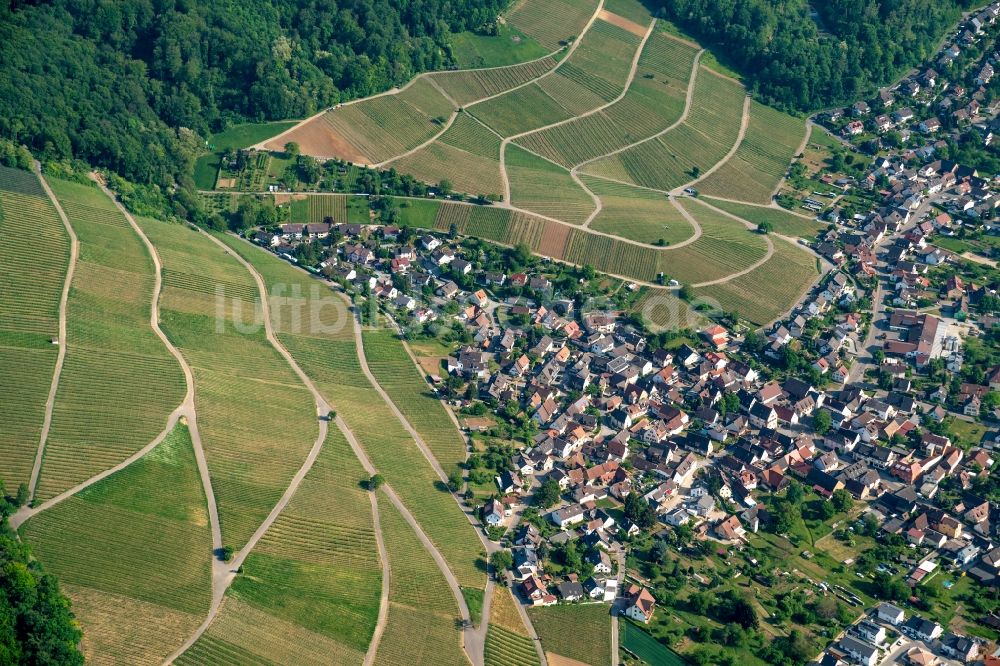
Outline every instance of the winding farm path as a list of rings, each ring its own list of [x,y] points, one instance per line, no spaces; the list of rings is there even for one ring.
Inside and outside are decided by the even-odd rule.
[[[382,567],[382,579],[379,610],[376,625],[363,662],[363,666],[371,666],[374,662],[381,639],[387,625],[389,604],[389,593],[392,574],[387,550],[385,545],[381,527],[381,522],[376,495],[372,493],[368,493],[373,519],[373,527],[378,552]]]
[[[181,353],[171,342],[159,325],[159,301],[162,290],[162,264],[154,247],[132,216],[115,196],[95,174],[90,176],[113,202],[142,241],[150,255],[154,268],[154,281],[150,312],[150,327],[177,361],[185,377],[186,392],[182,403],[168,416],[165,428],[148,444],[118,464],[65,491],[34,507],[24,507],[11,517],[11,524],[15,529],[33,516],[44,511],[136,462],[159,445],[182,419],[188,426],[206,497],[213,548],[221,548],[221,533],[219,525],[217,506],[208,473],[197,425],[195,405],[195,388],[192,370]],[[51,192],[43,179],[47,194]]]
[[[510,93],[535,83],[555,73],[573,54],[581,42],[583,37],[589,30],[603,8],[604,0],[600,0],[596,10],[577,38],[568,47],[564,47],[553,53],[536,60],[540,60],[554,55],[565,49],[566,54],[553,68],[525,82],[491,95],[469,102],[462,107],[466,111],[472,107]],[[447,74],[449,72],[429,72],[414,78],[404,87],[394,92],[401,92],[411,85],[421,76],[426,76],[433,86],[447,99],[452,102],[456,108],[449,116],[441,130],[425,141],[411,149],[370,166],[377,168],[384,168],[392,163],[413,155],[436,141],[452,126],[458,115],[458,103],[447,94],[434,80],[435,75]],[[502,143],[500,153],[501,174],[505,176],[504,161],[504,145]],[[505,191],[505,201],[509,201],[509,186]],[[493,130],[470,114],[470,116],[489,129]],[[512,66],[485,68],[486,69],[501,69]],[[481,69],[456,71],[482,71]],[[354,103],[366,100],[355,100]]]
[[[471,615],[457,579],[451,571],[444,558],[389,484],[385,482],[381,489],[408,523],[438,566],[454,596],[462,619],[468,628],[463,632],[463,646],[474,666],[483,666],[485,643],[485,630],[481,633],[472,626]],[[238,260],[253,276],[261,293],[265,331],[268,339],[287,361],[314,398],[319,416],[327,414],[332,410],[331,402],[326,399],[275,335],[272,323],[265,284],[261,275],[253,266],[214,236],[208,235],[212,240]],[[318,455],[326,436],[328,421],[320,419],[321,436],[279,502],[248,543],[233,561],[222,566],[221,583],[223,593],[233,581],[235,574],[249,553],[287,504]],[[378,473],[361,444],[339,413],[333,421],[348,442],[357,458],[369,475]],[[379,640],[386,627],[389,579],[385,579],[383,585],[379,617],[365,660],[367,664],[376,657]],[[192,645],[207,629],[218,613],[222,598],[220,594],[218,605],[214,605],[206,621],[169,659],[174,659]],[[381,533],[381,525],[376,504],[373,508],[378,535],[380,557],[383,563],[383,576],[391,573]],[[355,318],[355,344],[361,360],[363,352],[360,329]],[[337,292],[349,311],[351,305],[344,295]]]
[[[589,159],[575,166],[573,171],[577,171],[588,164],[604,158],[624,152],[634,147],[655,139],[673,130],[687,120],[693,101],[693,97],[698,74],[700,70],[700,62],[705,50],[701,49],[695,56],[686,92],[685,105],[680,117],[665,128],[654,134],[604,154]]]
[[[271,318],[269,298],[264,280],[252,265],[211,234],[197,230],[239,262],[253,277],[257,285],[260,298],[266,338],[286,361],[313,396],[316,408],[318,426],[318,436],[307,456],[279,500],[247,542],[230,562],[224,562],[220,559],[213,559],[212,600],[207,617],[195,632],[168,658],[168,662],[172,661],[194,644],[205,632],[219,613],[225,593],[234,580],[237,572],[249,554],[287,506],[317,458],[327,437],[328,425],[324,417],[329,410],[329,406],[283,345],[277,339]],[[221,548],[221,539],[217,548]]]
[[[29,481],[28,490],[29,499],[34,497],[44,455],[44,451],[50,429],[57,391],[66,353],[67,341],[67,308],[68,298],[79,254],[79,241],[71,224],[60,203],[42,174],[40,161],[34,160],[34,169],[41,186],[54,207],[70,239],[70,256],[58,309],[58,343],[59,347],[50,388],[45,406],[45,412],[37,450]]]
[[[710,168],[696,178],[673,189],[670,193],[677,195],[683,193],[685,189],[690,187],[706,179],[714,173],[730,160],[737,152],[745,137],[748,126],[750,114],[750,105],[751,99],[749,95],[745,95],[741,116],[741,124],[736,139],[733,144],[724,156]]]
[[[448,483],[447,475],[419,433],[402,413],[370,370],[364,348],[362,326],[355,312],[353,324],[359,363],[365,376],[406,431],[413,439],[421,452],[435,471],[442,483]],[[478,626],[468,626],[465,630],[465,648],[475,666],[480,666],[484,660],[485,640],[488,627],[488,617],[494,591],[494,581],[488,577],[485,590],[481,620]],[[488,555],[500,547],[488,539],[476,519],[472,508],[461,501],[456,495],[452,493],[454,499],[474,530]],[[463,617],[471,622],[471,616],[466,613]]]
[[[511,202],[509,177],[507,173],[505,159],[506,147],[512,142],[519,138],[568,124],[601,112],[622,100],[628,92],[635,77],[642,52],[653,32],[656,24],[656,19],[652,19],[633,56],[629,71],[621,91],[615,98],[604,104],[578,115],[526,131],[505,137],[501,143],[500,152],[500,168],[503,185],[503,199],[507,203]],[[602,206],[599,198],[591,192],[599,211]],[[603,4],[603,0],[599,7],[599,11]]]

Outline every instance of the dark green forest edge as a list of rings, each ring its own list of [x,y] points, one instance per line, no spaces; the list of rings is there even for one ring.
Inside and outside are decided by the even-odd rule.
[[[192,171],[207,137],[237,123],[302,118],[335,103],[376,93],[407,81],[418,72],[452,66],[451,43],[456,32],[492,32],[507,0],[273,0],[264,4],[228,0],[53,0],[46,2],[12,0],[0,6],[0,136],[25,146],[45,161],[81,160],[110,170],[134,183],[156,186],[161,201],[174,207],[173,213],[200,223],[205,214],[193,193]],[[773,0],[645,0],[659,13],[709,45],[723,43],[726,62],[742,71],[758,97],[770,104],[793,111],[809,111],[849,101],[890,80],[928,56],[971,0]]]
[[[955,26],[964,10],[985,4],[979,0],[823,0],[815,2],[800,0],[668,0],[662,4],[665,16],[709,46],[724,44],[718,54],[726,63],[744,74],[751,89],[761,101],[784,110],[806,112],[843,105],[865,97],[934,54],[944,34]]]
[[[77,647],[82,635],[73,618],[69,602],[59,591],[57,580],[43,571],[41,565],[31,558],[29,548],[20,542],[6,521],[24,502],[27,496],[27,486],[19,488],[16,496],[7,496],[4,487],[0,482],[0,664],[55,664],[74,666],[85,662]]]

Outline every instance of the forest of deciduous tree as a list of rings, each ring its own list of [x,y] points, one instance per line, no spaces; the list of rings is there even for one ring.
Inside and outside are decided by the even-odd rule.
[[[477,29],[493,21],[506,3],[501,0],[278,0],[263,2],[220,0],[60,0],[0,4],[0,135],[25,144],[42,157],[60,159],[72,156],[107,167],[135,182],[169,184],[188,173],[205,137],[230,123],[303,117],[333,103],[375,93],[404,82],[418,72],[447,66],[448,40],[453,32]]]
[[[804,0],[658,0],[664,15],[710,46],[724,44],[720,50],[729,64],[743,73],[761,100],[787,110],[810,111],[855,101],[933,56],[944,34],[958,22],[963,9],[978,3],[974,0],[823,0],[815,3]]]

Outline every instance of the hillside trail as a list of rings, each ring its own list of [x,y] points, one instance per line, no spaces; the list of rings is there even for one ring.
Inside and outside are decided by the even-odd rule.
[[[382,581],[380,593],[380,602],[376,625],[363,662],[363,666],[373,666],[381,639],[387,624],[390,599],[389,595],[392,573],[381,527],[381,522],[377,499],[375,493],[368,492],[368,496],[371,507],[373,519],[373,529],[382,569]]]
[[[554,51],[534,59],[515,64],[480,68],[470,68],[424,72],[417,75],[401,87],[393,87],[382,92],[365,97],[340,103],[341,107],[353,105],[387,96],[398,95],[414,85],[418,80],[443,75],[465,73],[475,71],[486,71],[502,69],[514,66],[531,64],[549,58],[553,58],[561,52],[572,47],[562,46]],[[248,147],[253,150],[272,150],[266,145],[281,139],[310,122],[320,118],[329,111],[325,108],[278,134]],[[486,101],[494,96],[490,96],[474,102]],[[531,79],[530,83],[538,79]],[[440,90],[439,85],[434,86]],[[450,99],[449,95],[444,96]]]
[[[597,9],[576,39],[568,47],[564,47],[546,57],[551,57],[563,50],[567,50],[564,57],[558,61],[553,68],[531,79],[506,90],[470,102],[461,107],[466,112],[472,107],[513,92],[537,82],[555,73],[572,56],[598,16],[603,7],[604,0],[600,0]],[[456,108],[449,116],[442,129],[427,140],[411,149],[370,166],[374,168],[385,168],[392,163],[413,155],[436,141],[452,126],[458,115],[458,105],[433,79],[433,74],[443,74],[440,72],[426,73],[434,87],[441,92],[443,96],[454,104]],[[501,165],[501,174],[503,174],[503,145],[501,145],[500,159]],[[412,85],[416,78],[396,92],[399,92]],[[470,116],[486,126],[483,122],[470,113]],[[482,71],[480,70],[458,70],[462,71]],[[501,69],[501,67],[485,69]]]
[[[399,422],[414,441],[421,452],[435,471],[442,483],[448,484],[448,477],[421,436],[399,409],[370,370],[364,348],[362,327],[356,310],[352,318],[359,363],[365,376]],[[491,604],[494,591],[494,580],[488,577],[484,596],[482,616],[479,625],[466,627],[466,649],[475,664],[484,659],[484,652],[488,621],[488,610]],[[474,509],[462,501],[454,493],[450,494],[474,530],[488,556],[501,548],[488,538],[476,519]],[[467,619],[471,622],[471,615]]]
[[[271,317],[265,282],[255,267],[211,234],[206,235],[239,261],[253,276],[261,294],[266,336],[292,368],[312,395],[317,405],[317,412],[321,415],[329,414],[333,406],[323,395],[276,336]],[[327,432],[328,420],[320,419],[322,438],[317,441],[305,462],[268,518],[234,560],[224,567],[221,583],[223,593],[234,580],[237,571],[249,553],[287,504],[318,455]],[[386,482],[381,489],[414,531],[439,568],[454,596],[462,619],[467,627],[471,627],[471,616],[459,583],[440,553],[390,485]],[[383,581],[379,615],[373,637],[366,654],[365,663],[371,663],[375,658],[379,642],[387,624],[389,577]],[[371,462],[359,441],[338,413],[332,421],[345,437],[357,458],[369,475],[376,475],[379,471]],[[474,666],[483,666],[484,640],[478,642],[476,633],[467,629],[463,633],[463,646]],[[218,604],[213,606],[209,616],[199,629],[169,658],[168,663],[185,651],[206,631],[218,613],[222,595]],[[379,533],[377,538],[384,577],[392,576],[381,530],[381,524],[377,506],[372,495],[374,521]],[[356,337],[356,347],[361,346],[361,339]]]
[[[58,307],[58,350],[51,383],[45,406],[44,416],[37,449],[28,485],[28,498],[34,498],[51,424],[57,391],[66,353],[67,341],[67,306],[70,289],[79,255],[79,241],[71,224],[60,203],[42,174],[40,161],[34,160],[34,171],[42,187],[55,209],[70,239],[70,256]]]
[[[744,97],[744,101],[741,116],[741,122],[738,134],[733,144],[724,156],[707,170],[690,181],[675,188],[671,191],[671,195],[678,196],[687,189],[708,178],[725,164],[736,154],[746,135],[749,121],[751,96],[750,98],[749,94]]]
[[[54,506],[136,462],[159,445],[181,421],[187,424],[206,498],[213,549],[218,549],[222,547],[218,510],[208,471],[197,423],[195,403],[195,385],[192,370],[184,357],[161,329],[159,323],[159,304],[162,291],[162,264],[155,248],[133,217],[109,189],[98,175],[93,173],[89,176],[113,202],[147,249],[154,267],[154,281],[150,312],[150,327],[179,364],[185,379],[186,392],[182,403],[168,416],[165,428],[149,443],[120,463],[61,493],[32,508],[24,507],[11,517],[11,524],[15,529],[32,517]]]
[[[212,601],[206,618],[194,633],[168,658],[167,663],[171,662],[193,645],[206,631],[219,613],[226,591],[235,579],[239,570],[256,545],[285,509],[318,457],[328,434],[328,424],[324,416],[330,411],[329,406],[288,352],[278,340],[274,331],[266,286],[261,276],[249,263],[213,235],[192,227],[215,244],[226,254],[232,257],[253,276],[259,293],[266,339],[285,360],[314,397],[318,427],[318,435],[311,449],[280,498],[264,520],[231,561],[225,562],[217,558],[213,559],[213,588]]]
[[[511,202],[509,177],[507,173],[505,155],[507,146],[519,138],[565,125],[585,118],[603,111],[622,100],[628,92],[635,77],[642,52],[653,32],[657,21],[653,18],[636,49],[631,62],[629,71],[620,93],[613,99],[604,104],[577,115],[533,129],[505,137],[501,142],[500,153],[500,166],[503,185],[503,193],[504,201]],[[601,208],[601,201],[591,192],[597,206]]]
[[[705,50],[701,49],[695,56],[686,92],[685,105],[680,117],[665,128],[654,134],[604,154],[589,159],[574,166],[573,171],[578,171],[586,165],[607,157],[619,154],[639,145],[656,139],[671,131],[687,120],[692,106],[695,86],[700,68],[700,62]]]

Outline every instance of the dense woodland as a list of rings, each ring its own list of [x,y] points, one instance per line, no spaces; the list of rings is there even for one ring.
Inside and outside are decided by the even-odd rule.
[[[27,486],[22,486],[14,497],[7,496],[0,482],[0,665],[29,665],[74,666],[85,662],[77,647],[82,636],[73,618],[68,601],[59,591],[57,580],[44,572],[38,562],[31,560],[29,548],[20,542],[7,523],[7,519],[27,498]]]
[[[659,0],[665,16],[709,45],[725,45],[717,51],[726,57],[728,63],[746,75],[758,96],[765,102],[787,110],[810,111],[855,101],[933,56],[944,34],[958,22],[963,8],[976,4],[975,0],[825,0],[816,3],[799,0]]]
[[[136,182],[165,184],[185,179],[206,136],[232,122],[304,117],[338,101],[369,95],[404,82],[420,71],[447,66],[447,45],[451,32],[478,29],[492,22],[506,3],[501,0],[273,0],[262,2],[224,0],[52,0],[48,2],[14,2],[0,6],[0,135],[24,143],[42,157],[60,159],[72,156],[107,167]]]

